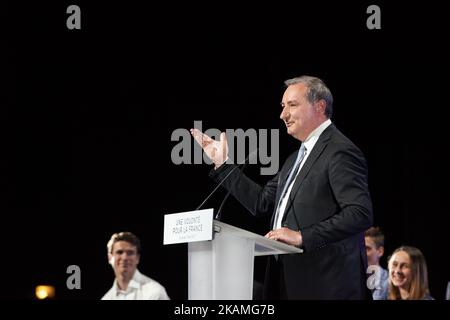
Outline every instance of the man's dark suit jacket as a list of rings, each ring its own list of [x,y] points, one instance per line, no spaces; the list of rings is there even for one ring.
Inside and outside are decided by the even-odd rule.
[[[302,233],[304,254],[279,255],[279,262],[272,257],[268,261],[265,286],[265,297],[276,298],[278,294],[271,292],[274,282],[280,281],[280,277],[276,276],[279,267],[282,271],[286,299],[366,299],[366,271],[367,261],[364,242],[364,231],[372,225],[372,205],[368,188],[367,167],[365,159],[361,151],[331,123],[322,133],[306,160],[297,177],[293,186],[283,219],[283,226]],[[297,156],[296,151],[287,160],[278,174],[262,188],[237,169],[224,181],[224,186],[255,216],[272,214],[272,227],[274,216],[274,210],[285,182]],[[216,170],[212,170],[210,176],[217,181],[223,179],[236,165],[224,164]]]

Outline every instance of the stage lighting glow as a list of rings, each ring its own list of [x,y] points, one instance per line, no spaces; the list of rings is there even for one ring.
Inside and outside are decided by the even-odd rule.
[[[55,289],[53,286],[45,285],[40,285],[36,287],[35,292],[36,297],[41,300],[43,299],[52,298],[55,296]]]

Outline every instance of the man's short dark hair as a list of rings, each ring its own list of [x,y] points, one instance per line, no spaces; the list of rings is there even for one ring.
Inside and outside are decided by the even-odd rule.
[[[380,247],[384,247],[385,236],[379,227],[372,227],[365,231],[365,237],[369,237],[372,238],[375,244],[377,249]]]
[[[141,246],[139,238],[137,236],[130,232],[119,232],[121,233],[117,233],[113,234],[107,245],[108,253],[112,253],[113,247],[114,244],[119,241],[125,241],[135,246],[137,250],[137,253],[140,254],[141,250]]]

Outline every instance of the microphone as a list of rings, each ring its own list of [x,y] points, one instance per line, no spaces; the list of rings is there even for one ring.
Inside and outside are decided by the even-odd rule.
[[[222,209],[226,201],[230,195],[231,194],[231,190],[228,190],[228,191],[221,204],[217,212],[215,219],[219,221],[221,220],[221,217]],[[255,153],[256,150],[255,150],[245,159],[243,164],[240,165],[242,165],[241,174],[242,174],[244,170],[248,163],[246,162],[250,157],[251,155]]]
[[[205,199],[195,210],[198,210],[203,207],[203,206],[216,191],[233,172],[238,168],[242,166],[242,170],[244,169],[247,164],[247,162],[250,158],[254,156],[258,150],[258,148],[257,148],[249,154],[244,161],[244,162],[238,165],[231,170],[219,183],[213,190]],[[227,194],[222,202],[217,214],[216,215],[216,219],[219,220],[220,218],[220,213],[223,206],[223,205],[229,196],[230,195],[230,191],[229,190]]]

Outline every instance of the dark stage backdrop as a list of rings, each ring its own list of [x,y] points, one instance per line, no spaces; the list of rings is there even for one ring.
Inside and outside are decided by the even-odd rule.
[[[177,142],[171,141],[172,132],[179,128],[189,129],[200,119],[204,129],[280,129],[280,164],[299,146],[286,132],[279,116],[284,80],[302,74],[319,76],[327,83],[334,95],[335,103],[333,122],[362,149],[368,160],[370,185],[374,205],[375,223],[386,232],[386,254],[403,244],[418,246],[428,261],[431,294],[442,300],[450,276],[445,256],[448,251],[447,218],[449,211],[447,182],[449,161],[446,155],[448,118],[448,29],[442,4],[429,4],[425,7],[407,2],[395,6],[378,2],[382,15],[382,30],[367,30],[366,23],[368,2],[341,4],[298,1],[294,4],[255,3],[250,7],[222,2],[213,6],[196,4],[151,7],[131,2],[94,4],[83,1],[48,4],[7,3],[1,13],[4,35],[1,47],[2,200],[3,268],[7,272],[5,288],[0,294],[6,298],[33,299],[34,285],[45,283],[56,285],[57,299],[99,299],[112,285],[113,273],[106,259],[106,243],[113,232],[129,230],[141,237],[143,249],[140,270],[163,284],[173,299],[187,299],[187,245],[162,246],[163,214],[193,210],[215,186],[208,177],[209,165],[173,165],[170,152]],[[255,219],[231,197],[224,208],[223,221],[262,234],[268,231],[268,219]],[[66,7],[77,3],[81,9],[82,30],[67,30],[66,25]],[[73,264],[81,266],[82,290],[68,290],[66,268]],[[247,174],[262,184],[271,177],[259,175],[259,165],[249,165]],[[217,209],[225,193],[221,189],[205,206]],[[257,258],[255,277],[261,282],[264,270],[264,258]]]

